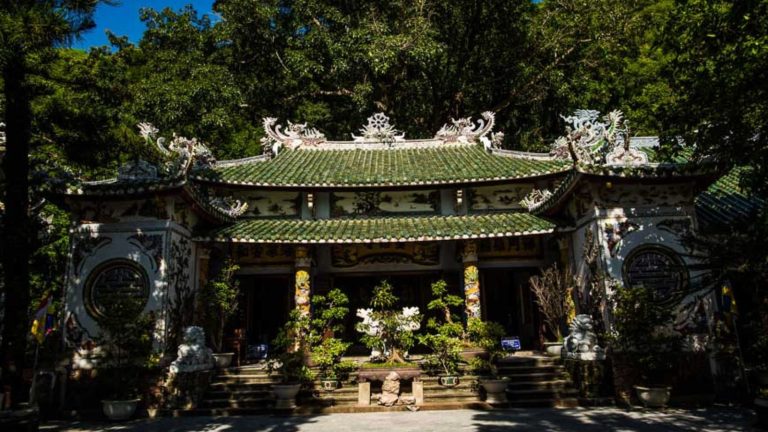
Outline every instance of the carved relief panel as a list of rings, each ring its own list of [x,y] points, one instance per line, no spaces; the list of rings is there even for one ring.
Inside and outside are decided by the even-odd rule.
[[[383,191],[355,192],[335,192],[331,194],[331,217],[356,216],[371,216],[401,213],[437,213],[440,208],[440,193],[436,190],[421,190],[417,191]]]
[[[534,184],[506,184],[508,185],[487,186],[468,189],[470,210],[506,210],[523,209],[519,202],[534,188]]]

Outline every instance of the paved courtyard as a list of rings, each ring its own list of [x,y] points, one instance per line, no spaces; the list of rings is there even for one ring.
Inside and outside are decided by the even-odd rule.
[[[456,410],[452,411],[401,412],[284,417],[264,416],[240,417],[204,417],[166,418],[154,420],[138,420],[127,423],[54,423],[43,425],[40,430],[55,432],[74,431],[131,431],[189,432],[194,431],[217,432],[243,431],[260,432],[326,431],[333,432],[371,431],[394,432],[461,431],[495,432],[500,431],[698,431],[750,431],[753,417],[748,411],[729,408],[714,408],[695,410],[639,411],[628,411],[612,408],[592,409],[516,409],[493,411]]]

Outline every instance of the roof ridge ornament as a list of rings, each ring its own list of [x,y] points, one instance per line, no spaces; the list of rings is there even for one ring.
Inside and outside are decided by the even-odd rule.
[[[209,201],[210,205],[230,217],[235,218],[243,215],[248,210],[248,204],[246,201],[242,201],[226,196],[220,196],[216,197],[212,197]]]
[[[396,129],[390,124],[389,117],[382,112],[378,112],[367,118],[367,124],[359,130],[362,136],[351,135],[355,142],[381,142],[389,144],[396,142],[400,142],[405,140],[405,133]]]
[[[190,167],[197,169],[210,168],[216,164],[216,160],[209,148],[201,141],[195,138],[187,138],[173,133],[171,141],[166,145],[166,138],[157,136],[159,130],[153,124],[146,122],[137,124],[140,135],[149,143],[155,145],[163,156],[175,158],[165,166],[170,173],[178,177],[184,175]]]
[[[552,145],[550,155],[558,159],[572,159],[574,163],[581,162],[600,165],[639,165],[648,163],[648,156],[644,152],[630,147],[630,135],[629,122],[624,119],[623,113],[619,110],[612,111],[599,120],[600,111],[580,109],[569,116],[561,116],[566,123],[566,135],[559,137]]]
[[[451,124],[445,123],[435,135],[434,138],[443,140],[445,142],[460,142],[465,143],[472,142],[485,137],[493,128],[495,124],[495,113],[491,111],[486,111],[481,114],[481,118],[474,122],[471,117],[461,118],[457,119],[451,118]],[[490,147],[493,142],[493,136],[486,147]]]
[[[554,194],[550,190],[546,189],[532,189],[523,199],[519,201],[519,204],[524,207],[530,212],[542,204]]]
[[[263,124],[266,136],[261,139],[261,143],[264,154],[269,158],[277,156],[281,147],[286,147],[290,149],[294,149],[303,145],[315,147],[326,141],[326,137],[315,128],[308,127],[306,123],[293,123],[288,120],[288,126],[283,130],[282,125],[277,124],[277,118],[271,117],[264,117]]]

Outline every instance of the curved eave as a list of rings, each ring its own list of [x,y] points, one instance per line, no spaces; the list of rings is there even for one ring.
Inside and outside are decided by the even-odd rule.
[[[230,226],[214,230],[204,235],[197,236],[195,240],[202,241],[244,243],[321,244],[352,244],[460,240],[539,235],[551,233],[555,230],[555,225],[548,221],[527,213],[506,213],[464,216],[390,217],[355,219],[334,219],[312,220],[280,219],[254,219],[240,220]]]
[[[188,185],[182,188],[182,198],[192,206],[193,210],[206,220],[210,222],[219,223],[232,223],[236,218],[207,202],[205,198],[192,187]]]
[[[655,182],[685,181],[693,179],[705,179],[701,186],[702,190],[717,178],[717,172],[713,166],[669,163],[661,164],[648,164],[637,166],[602,166],[578,163],[569,172],[564,179],[553,192],[551,196],[530,210],[531,214],[551,216],[559,211],[565,204],[573,191],[583,178],[600,179],[621,182],[635,182],[639,180]]]
[[[175,179],[151,181],[123,182],[101,182],[85,183],[56,190],[52,194],[65,197],[78,198],[101,198],[106,197],[119,199],[122,198],[133,198],[144,195],[151,194],[172,192],[182,187],[186,184],[186,178],[179,178]]]
[[[490,185],[514,182],[524,182],[560,176],[568,172],[568,169],[544,171],[535,175],[513,176],[500,176],[484,178],[460,179],[425,181],[410,181],[355,183],[285,183],[217,180],[192,175],[190,179],[200,183],[215,186],[228,186],[236,188],[251,188],[285,190],[319,190],[376,189],[398,188],[407,189],[417,189],[427,187],[439,187],[452,186],[456,187]]]

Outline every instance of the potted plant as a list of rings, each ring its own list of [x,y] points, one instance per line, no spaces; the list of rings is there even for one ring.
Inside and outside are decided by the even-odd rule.
[[[529,280],[532,292],[536,303],[542,315],[547,329],[555,339],[544,343],[547,354],[560,357],[563,344],[563,329],[567,328],[567,322],[569,314],[576,309],[572,296],[574,285],[577,283],[570,270],[561,271],[554,265],[542,271],[540,276],[532,276]]]
[[[234,276],[239,267],[230,260],[226,260],[216,276],[208,281],[203,287],[198,298],[201,306],[200,310],[205,312],[206,332],[209,336],[214,353],[215,364],[217,368],[225,368],[230,365],[234,356],[234,352],[223,352],[223,344],[225,327],[230,318],[236,313],[238,303],[237,299],[240,293],[239,283]]]
[[[401,312],[393,309],[398,299],[392,292],[392,286],[385,280],[374,288],[369,309],[358,309],[357,315],[364,320],[356,325],[356,330],[363,334],[361,341],[372,350],[371,358],[376,361],[394,364],[406,364],[407,353],[414,346],[415,338],[413,332],[419,329],[421,316],[418,307],[404,307]]]
[[[479,381],[486,393],[486,401],[489,403],[507,403],[506,390],[508,384],[507,380],[499,377],[497,363],[504,355],[501,345],[501,339],[505,336],[505,331],[502,325],[494,322],[485,322],[477,318],[469,318],[467,326],[468,339],[476,345],[484,349],[487,354],[487,359],[476,357],[470,361],[470,366],[474,373],[483,376]]]
[[[653,408],[666,406],[670,398],[674,374],[679,365],[678,361],[682,348],[682,336],[672,328],[674,315],[672,309],[659,300],[652,291],[642,286],[627,288],[618,286],[614,295],[615,307],[611,347],[637,375],[637,383],[633,386],[639,399],[644,406]]]
[[[333,392],[338,386],[339,376],[349,368],[348,364],[342,362],[342,357],[351,344],[334,337],[335,333],[343,330],[343,321],[349,312],[347,296],[340,289],[333,289],[325,295],[316,295],[312,297],[313,311],[309,340],[311,351],[311,359],[319,369],[319,376],[324,390]]]
[[[425,358],[425,366],[431,370],[439,370],[442,375],[438,379],[443,386],[454,386],[458,384],[459,363],[461,359],[462,342],[461,338],[464,332],[463,324],[454,316],[452,309],[463,304],[464,300],[456,295],[449,294],[445,280],[439,280],[431,285],[433,300],[427,305],[428,309],[437,312],[438,317],[429,319],[427,323],[428,333],[418,337],[420,343],[429,348],[432,353]]]
[[[152,360],[153,346],[152,334],[154,322],[150,314],[141,314],[141,304],[133,299],[114,299],[111,314],[100,322],[101,333],[97,339],[98,344],[103,347],[103,356],[99,363],[103,366],[97,371],[100,387],[106,391],[106,397],[101,401],[103,413],[108,419],[116,421],[127,420],[133,416],[140,401],[140,386]]]
[[[293,310],[290,314],[288,320],[280,330],[272,343],[274,348],[274,357],[267,362],[268,373],[280,372],[280,384],[272,385],[276,398],[276,409],[291,409],[296,408],[296,397],[303,384],[311,380],[311,373],[305,362],[309,327],[309,318],[303,315],[297,310]]]

